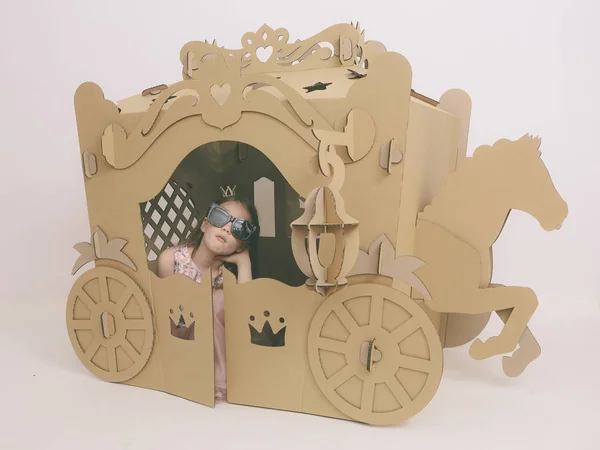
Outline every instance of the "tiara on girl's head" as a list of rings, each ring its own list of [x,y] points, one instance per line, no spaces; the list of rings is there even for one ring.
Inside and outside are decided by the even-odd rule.
[[[224,188],[225,187],[220,187],[222,194],[223,198],[227,198],[235,196],[235,190],[237,186],[235,184],[233,187],[227,186]]]

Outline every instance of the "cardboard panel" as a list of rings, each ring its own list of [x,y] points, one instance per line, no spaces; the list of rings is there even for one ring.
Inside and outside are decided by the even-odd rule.
[[[307,337],[310,321],[320,303],[320,296],[306,286],[290,287],[276,281],[267,279],[259,279],[243,284],[237,284],[234,276],[226,271],[224,277],[227,368],[228,402],[303,412],[303,396],[308,369],[306,362]]]
[[[196,67],[209,55],[214,54],[229,56],[236,60],[240,60],[244,75],[269,72],[282,72],[312,69],[327,67],[334,67],[353,62],[356,54],[356,48],[361,38],[361,32],[359,28],[349,24],[339,24],[328,28],[314,36],[305,40],[294,42],[289,42],[289,32],[282,28],[274,29],[265,24],[255,32],[249,32],[244,34],[241,41],[242,48],[238,50],[219,48],[215,43],[211,45],[206,42],[190,42],[182,48],[180,56],[184,68],[183,73],[185,77],[199,77],[199,71]],[[339,50],[342,43],[342,51]]]
[[[441,96],[438,107],[450,113],[459,119],[458,147],[456,165],[458,166],[466,156],[472,103],[470,97],[465,91],[458,89],[452,89],[447,91]]]
[[[422,211],[440,191],[446,183],[449,175],[455,170],[458,141],[458,132],[459,122],[457,117],[433,107],[425,103],[415,100],[410,103],[410,119],[408,126],[406,141],[406,151],[402,164],[404,164],[404,175],[402,181],[402,195],[395,248],[397,255],[412,254],[414,250],[415,228],[418,213]]]
[[[210,283],[197,283],[183,275],[173,275],[163,279],[153,274],[151,276],[154,303],[154,312],[157,329],[157,340],[162,365],[163,389],[167,392],[210,406],[214,406],[214,368],[213,335],[212,292]]]
[[[366,112],[372,120],[376,128],[375,138],[369,151],[354,162],[348,155],[346,146],[335,149],[346,164],[344,185],[339,189],[347,212],[359,222],[360,248],[365,251],[382,232],[389,236],[395,243],[399,210],[395,205],[399,206],[403,187],[403,162],[394,165],[391,173],[380,166],[380,147],[394,139],[396,151],[404,152],[410,97],[411,69],[405,58],[396,53],[382,53],[373,58],[370,64],[368,76],[353,80],[354,84],[345,99],[337,101],[326,99],[316,99],[312,102],[326,119],[335,124],[335,129],[342,132],[347,123],[347,118],[350,108]]]
[[[254,191],[255,203],[260,219],[260,237],[276,237],[275,226],[275,205],[274,182],[265,177],[263,177],[254,182]]]
[[[445,92],[440,98],[439,102],[436,106],[441,109],[450,113],[458,119],[458,125],[456,163],[452,171],[457,167],[466,156],[472,103],[470,98],[467,93],[459,89],[452,89]],[[450,313],[445,315],[443,321],[445,325],[443,335],[444,346],[449,348],[463,345],[475,339],[487,325],[491,313],[468,315],[454,314]],[[490,269],[489,279],[482,279],[481,287],[485,287],[491,281],[491,271]],[[436,195],[439,190],[439,183],[435,192],[430,193],[429,202]],[[436,179],[440,180],[443,178],[439,177]]]

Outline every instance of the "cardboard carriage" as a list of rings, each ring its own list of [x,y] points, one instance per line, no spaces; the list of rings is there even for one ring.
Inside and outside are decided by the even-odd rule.
[[[214,407],[213,321],[210,283],[197,283],[182,275],[158,278],[155,263],[160,252],[184,239],[203,217],[209,203],[224,191],[236,190],[255,201],[261,223],[258,258],[259,278],[240,285],[229,271],[224,274],[228,402],[302,412],[375,424],[397,424],[418,413],[433,398],[443,373],[442,349],[472,342],[469,352],[476,360],[502,354],[505,374],[516,377],[541,351],[526,324],[538,305],[536,295],[528,288],[491,285],[491,248],[512,208],[529,212],[548,230],[558,228],[567,215],[567,206],[557,193],[539,156],[539,139],[528,136],[478,148],[472,158],[465,158],[470,114],[470,98],[461,90],[451,90],[435,101],[411,90],[411,69],[406,59],[375,41],[366,42],[359,26],[340,24],[307,40],[290,43],[287,30],[263,27],[242,37],[242,49],[230,50],[205,42],[190,42],[180,51],[183,81],[149,88],[116,104],[105,99],[100,87],[92,83],[82,83],[74,97],[92,240],[75,245],[80,254],[72,273],[93,262],[76,280],[67,299],[67,329],[75,351],[87,369],[104,380],[164,391]],[[506,324],[500,335],[483,342],[477,338],[494,310]]]

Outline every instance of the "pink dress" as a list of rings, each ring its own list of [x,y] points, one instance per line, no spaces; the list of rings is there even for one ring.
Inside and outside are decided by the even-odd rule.
[[[226,366],[225,343],[223,279],[221,266],[219,273],[212,284],[213,319],[214,339],[214,367],[215,389],[215,398],[218,402],[226,400]],[[201,282],[202,273],[194,263],[192,259],[192,247],[177,246],[173,248],[174,254],[174,273],[186,275],[198,283]]]

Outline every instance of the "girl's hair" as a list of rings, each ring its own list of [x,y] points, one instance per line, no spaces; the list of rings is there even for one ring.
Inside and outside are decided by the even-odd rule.
[[[247,248],[249,252],[253,279],[258,278],[258,241],[260,232],[260,228],[257,210],[253,203],[246,199],[236,196],[229,196],[231,197],[222,198],[214,202],[219,205],[231,202],[236,202],[241,204],[248,212],[252,223],[256,226],[256,230],[252,237],[249,241],[242,241],[242,248]],[[177,245],[188,246],[198,247],[203,239],[204,234],[201,229],[202,221],[201,219],[196,229],[191,232],[189,236]],[[225,262],[224,266],[237,277],[237,265]]]

